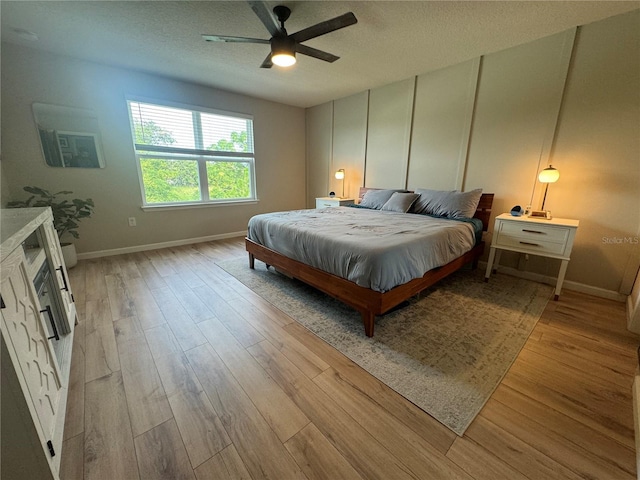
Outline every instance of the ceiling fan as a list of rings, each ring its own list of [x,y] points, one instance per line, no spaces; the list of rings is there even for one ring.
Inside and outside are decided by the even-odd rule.
[[[272,36],[269,40],[243,37],[212,35],[203,34],[202,37],[209,42],[226,42],[271,44],[271,52],[261,64],[261,68],[271,68],[274,64],[285,67],[296,63],[295,53],[299,53],[328,62],[334,62],[341,57],[301,44],[305,41],[357,23],[355,15],[350,12],[304,29],[292,34],[288,34],[284,26],[285,21],[289,18],[291,11],[288,7],[281,5],[275,6],[273,10],[274,18],[265,2],[261,1],[247,1],[253,10]]]

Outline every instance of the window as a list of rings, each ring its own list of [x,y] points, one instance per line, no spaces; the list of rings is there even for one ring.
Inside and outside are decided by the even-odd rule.
[[[253,136],[253,121],[250,116],[188,107],[160,105],[128,99],[128,104],[136,157],[145,206],[236,202],[256,199]]]

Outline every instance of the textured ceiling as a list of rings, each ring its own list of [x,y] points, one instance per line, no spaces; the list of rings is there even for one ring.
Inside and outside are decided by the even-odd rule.
[[[254,44],[208,43],[202,40],[201,33],[268,38],[267,31],[246,2],[174,1],[5,1],[0,2],[2,41],[106,64],[145,71],[301,107],[311,106],[450,65],[638,8],[640,2],[590,1],[470,1],[466,2],[450,1],[369,1],[343,2],[337,1],[269,2],[270,8],[280,3],[289,6],[293,12],[285,27],[291,33],[352,10],[358,19],[357,24],[304,43],[340,56],[340,60],[332,64],[299,55],[297,64],[289,69],[258,69],[270,49],[268,45]],[[15,30],[22,29],[37,34],[39,41],[29,40]]]

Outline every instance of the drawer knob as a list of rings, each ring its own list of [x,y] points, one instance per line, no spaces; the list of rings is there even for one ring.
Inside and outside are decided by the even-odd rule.
[[[539,234],[546,234],[546,232],[533,230],[527,229],[522,229],[523,232]]]

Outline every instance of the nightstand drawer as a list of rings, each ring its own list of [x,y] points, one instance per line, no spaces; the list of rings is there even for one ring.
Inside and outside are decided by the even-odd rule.
[[[501,243],[500,237],[506,237],[533,243],[556,243],[565,244],[570,234],[570,228],[566,227],[535,224],[520,222],[500,222],[498,237],[498,242]]]
[[[541,255],[549,254],[554,255],[563,255],[566,247],[566,243],[561,243],[551,242],[544,240],[539,237],[531,238],[520,236],[513,236],[500,233],[495,246],[498,248],[503,247],[510,248],[514,248],[520,251],[526,251],[529,253]]]

